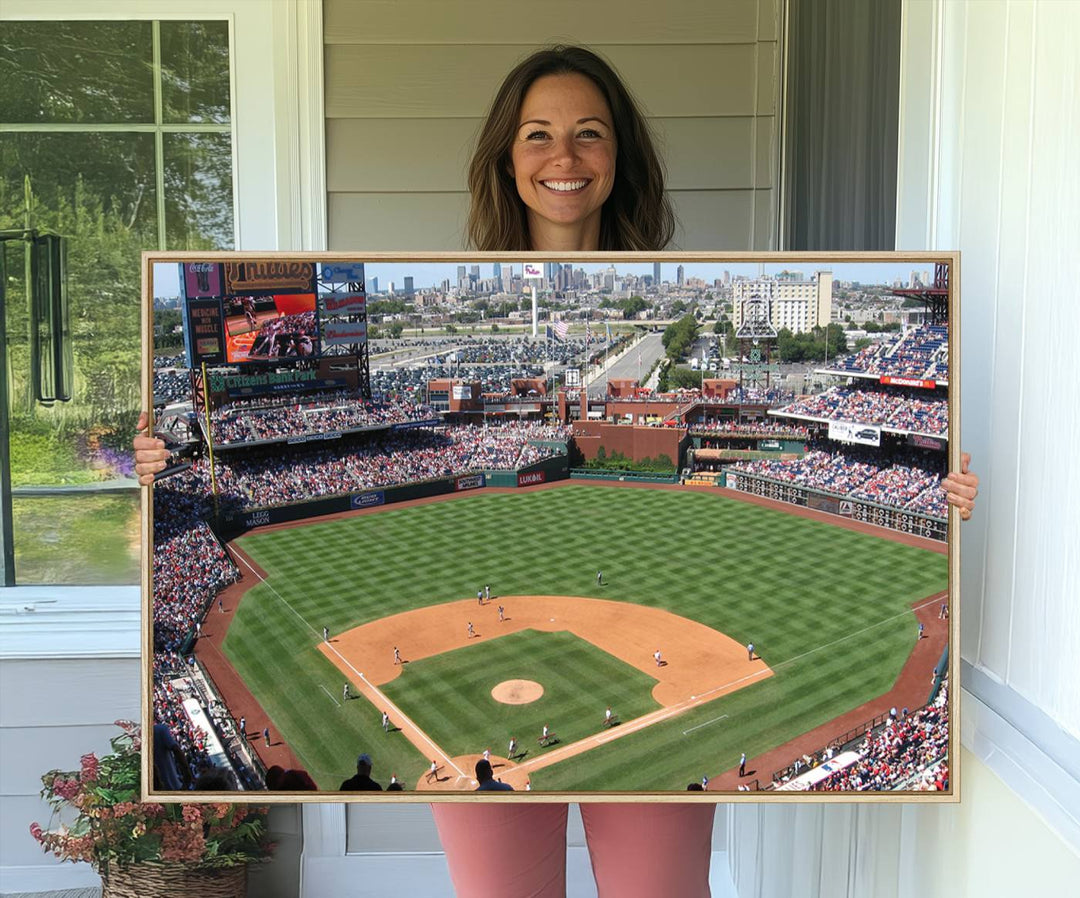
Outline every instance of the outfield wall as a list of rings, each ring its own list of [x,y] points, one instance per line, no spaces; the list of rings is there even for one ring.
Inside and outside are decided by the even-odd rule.
[[[222,540],[228,541],[256,527],[290,522],[486,487],[515,488],[569,478],[568,456],[563,454],[544,459],[519,470],[505,471],[481,471],[318,499],[259,509],[223,513],[215,529]]]
[[[487,483],[484,472],[476,472],[461,475],[398,485],[260,509],[223,513],[218,523],[218,534],[226,541],[256,527],[289,522],[322,516],[484,487]]]
[[[932,539],[947,541],[948,521],[917,512],[839,496],[742,472],[733,472],[729,470],[725,472],[725,484],[728,488],[895,530]]]

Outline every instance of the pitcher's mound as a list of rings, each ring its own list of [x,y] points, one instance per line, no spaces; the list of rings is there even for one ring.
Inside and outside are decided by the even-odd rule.
[[[543,687],[535,681],[519,679],[506,680],[494,687],[491,694],[496,701],[509,704],[526,704],[537,700],[543,695],[544,691]]]

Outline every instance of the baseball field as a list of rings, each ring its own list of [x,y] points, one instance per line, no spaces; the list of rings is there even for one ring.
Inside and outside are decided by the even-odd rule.
[[[579,792],[685,789],[687,783],[778,747],[889,691],[917,642],[914,606],[949,587],[945,554],[709,491],[638,489],[570,482],[550,488],[480,492],[248,534],[235,542],[248,587],[225,635],[223,650],[284,741],[322,789],[334,789],[351,774],[359,751],[373,755],[376,779],[386,783],[392,772],[410,788],[470,789],[472,760],[490,748],[496,774],[520,787]],[[478,603],[476,592],[487,585],[492,598]],[[538,741],[545,724],[556,739]],[[604,726],[607,707],[619,723]],[[382,711],[389,711],[389,733],[382,726]],[[434,758],[439,773],[426,776]]]

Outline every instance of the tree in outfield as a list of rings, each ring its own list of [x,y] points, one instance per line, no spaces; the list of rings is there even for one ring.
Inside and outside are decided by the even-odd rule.
[[[700,325],[696,318],[692,315],[685,315],[681,318],[667,327],[662,336],[662,342],[665,348],[667,356],[673,361],[678,361],[684,357],[697,338]]]
[[[621,307],[624,320],[636,319],[640,313],[650,307],[648,302],[641,296],[635,295],[617,304]]]
[[[841,324],[832,323],[826,328],[816,327],[809,331],[794,334],[788,328],[782,328],[778,333],[777,344],[779,360],[784,363],[791,363],[805,361],[822,361],[826,359],[826,332],[828,337],[827,358],[832,359],[848,351],[846,338]]]

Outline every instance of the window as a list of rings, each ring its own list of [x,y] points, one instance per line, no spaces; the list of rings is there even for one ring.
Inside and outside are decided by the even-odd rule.
[[[226,249],[235,246],[229,21],[30,21],[5,22],[0,42],[0,228],[14,238],[2,243],[6,267],[4,315],[8,348],[8,382],[16,576],[19,583],[138,583],[138,500],[128,450],[140,402],[140,252],[145,249]],[[29,388],[29,349],[23,241],[15,235],[28,228],[67,236],[67,276],[74,363],[73,401],[46,407],[32,400]]]

